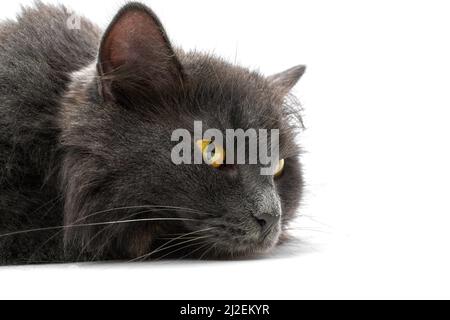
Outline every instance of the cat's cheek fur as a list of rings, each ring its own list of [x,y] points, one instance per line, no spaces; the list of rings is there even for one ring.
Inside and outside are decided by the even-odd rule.
[[[301,164],[298,157],[294,157],[287,160],[285,167],[285,172],[276,184],[279,195],[281,200],[283,216],[282,219],[282,229],[281,240],[286,239],[288,235],[286,230],[288,227],[290,222],[297,216],[300,205],[303,198],[304,183]]]
[[[123,251],[124,255],[131,259],[142,256],[151,252],[152,244],[154,240],[154,235],[158,234],[158,228],[149,226],[145,225],[139,226],[125,234],[125,239],[121,242],[126,245],[118,251]]]

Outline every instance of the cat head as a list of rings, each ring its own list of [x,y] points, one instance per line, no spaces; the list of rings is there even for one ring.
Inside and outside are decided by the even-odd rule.
[[[89,259],[100,258],[149,258],[160,255],[215,257],[230,257],[265,251],[275,246],[287,224],[293,217],[299,204],[303,184],[295,135],[302,122],[298,115],[298,105],[289,93],[306,69],[301,65],[269,78],[209,55],[194,52],[186,53],[172,46],[159,20],[150,9],[140,4],[133,3],[125,6],[117,15],[103,36],[99,48],[98,61],[73,75],[71,84],[64,97],[60,119],[61,141],[64,151],[61,187],[65,195],[65,225],[84,225],[66,229],[65,238],[66,250],[87,255]],[[178,142],[172,140],[174,131],[181,129],[194,135],[194,122],[201,122],[202,130],[215,129],[225,133],[227,129],[277,130],[279,137],[279,160],[275,173],[267,175],[261,175],[262,163],[228,164],[201,164],[173,163],[172,154]],[[201,151],[202,144],[192,139],[192,156]],[[221,153],[230,152],[223,146]],[[213,155],[220,155],[217,148]]]

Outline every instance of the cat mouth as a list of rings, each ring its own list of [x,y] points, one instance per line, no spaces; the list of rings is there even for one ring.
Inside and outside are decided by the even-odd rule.
[[[279,241],[281,234],[281,226],[274,227],[270,231],[262,232],[253,232],[246,236],[234,237],[225,237],[222,239],[218,237],[213,241],[211,241],[214,245],[214,250],[212,250],[211,255],[205,258],[217,258],[221,259],[238,258],[249,258],[266,254],[275,248]]]
[[[282,221],[278,216],[276,220],[269,220],[266,216],[266,223],[262,223],[253,217],[250,219],[222,219],[214,218],[203,221],[188,221],[175,233],[161,232],[166,235],[160,237],[161,242],[153,257],[161,252],[163,257],[205,260],[214,260],[245,259],[264,255],[268,253],[278,245],[282,230]],[[173,235],[178,235],[174,239]]]

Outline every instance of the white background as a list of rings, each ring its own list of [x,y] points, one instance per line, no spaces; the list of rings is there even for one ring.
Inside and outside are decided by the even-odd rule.
[[[270,258],[248,261],[218,262],[165,262],[134,265],[124,264],[79,265],[0,268],[0,298],[57,298],[250,299],[333,298],[450,298],[450,259],[449,255],[450,227],[449,183],[450,179],[449,125],[450,113],[450,9],[447,1],[188,1],[147,1],[160,17],[174,43],[185,48],[212,51],[269,75],[300,63],[309,65],[306,74],[295,90],[304,105],[307,130],[300,139],[307,152],[304,159],[308,187],[307,194],[295,232],[301,241],[279,250]],[[61,0],[104,27],[123,1]],[[21,4],[31,1],[2,1],[0,5],[1,18],[14,17]]]

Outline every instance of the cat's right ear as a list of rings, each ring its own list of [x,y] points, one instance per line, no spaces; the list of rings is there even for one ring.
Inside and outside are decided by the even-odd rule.
[[[101,42],[98,60],[98,66],[100,93],[106,101],[125,102],[132,102],[144,98],[158,97],[169,94],[173,91],[182,87],[183,75],[182,67],[159,20],[149,8],[139,3],[130,3],[123,7],[118,13],[106,31]]]
[[[294,67],[280,73],[268,77],[269,82],[280,92],[283,96],[289,93],[297,83],[306,71],[306,66],[302,65]]]

